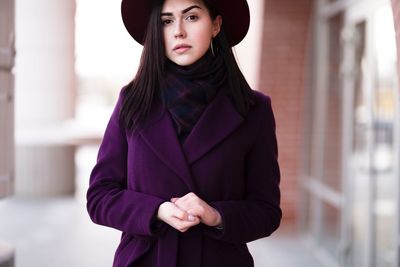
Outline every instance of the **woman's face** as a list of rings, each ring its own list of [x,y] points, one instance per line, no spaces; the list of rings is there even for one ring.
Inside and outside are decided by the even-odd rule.
[[[193,64],[203,56],[207,52],[210,47],[211,39],[219,33],[222,20],[219,15],[213,22],[207,9],[201,0],[166,0],[163,5],[161,14],[162,28],[163,26],[164,41],[166,56],[173,62],[181,66],[187,66]]]

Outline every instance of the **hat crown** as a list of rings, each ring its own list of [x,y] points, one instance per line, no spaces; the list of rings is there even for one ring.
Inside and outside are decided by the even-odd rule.
[[[215,7],[218,12],[222,17],[222,26],[226,34],[228,41],[231,46],[235,46],[243,40],[248,31],[250,23],[250,14],[249,7],[246,0],[209,0],[208,3]],[[144,0],[122,0],[121,5],[121,13],[124,25],[129,33],[134,39],[134,40],[143,45],[145,37],[147,26],[154,1]]]

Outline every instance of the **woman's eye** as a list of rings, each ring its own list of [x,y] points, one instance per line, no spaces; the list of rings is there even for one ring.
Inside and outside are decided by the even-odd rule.
[[[162,20],[162,24],[164,25],[168,25],[172,23],[173,21],[169,19],[164,19],[166,20]]]
[[[198,18],[199,17],[195,15],[191,15],[186,18],[188,21],[196,21]]]

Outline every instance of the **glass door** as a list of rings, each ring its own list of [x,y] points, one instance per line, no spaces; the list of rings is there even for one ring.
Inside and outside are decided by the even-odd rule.
[[[397,59],[395,33],[392,9],[390,5],[386,5],[376,10],[372,18],[372,44],[374,68],[373,78],[372,113],[373,138],[372,140],[373,148],[371,160],[375,202],[374,200],[373,212],[375,231],[374,231],[376,243],[375,250],[375,266],[384,267],[398,266],[397,252],[397,219],[398,215],[397,208],[398,183],[399,175],[397,161],[396,159],[400,148],[399,141],[399,122],[398,118],[399,112],[399,94],[397,68]]]
[[[397,250],[398,182],[399,173],[397,164],[399,149],[399,100],[397,80],[397,60],[394,26],[390,1],[363,1],[350,7],[346,12],[344,36],[344,48],[345,52],[343,88],[348,100],[344,109],[347,116],[347,137],[349,145],[346,158],[346,169],[345,178],[346,182],[347,218],[346,228],[348,249],[345,259],[345,266],[388,267],[397,266],[398,260]]]

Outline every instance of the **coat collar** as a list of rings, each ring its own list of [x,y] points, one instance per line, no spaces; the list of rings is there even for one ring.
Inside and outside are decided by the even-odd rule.
[[[227,96],[225,90],[221,89],[213,100],[207,107],[190,133],[183,145],[180,144],[176,134],[170,114],[162,105],[161,103],[157,103],[152,111],[149,115],[147,122],[142,128],[140,134],[147,144],[157,156],[161,160],[178,175],[192,192],[196,192],[195,184],[191,175],[190,165],[203,156],[214,147],[221,142],[243,122],[243,118],[236,110]]]

